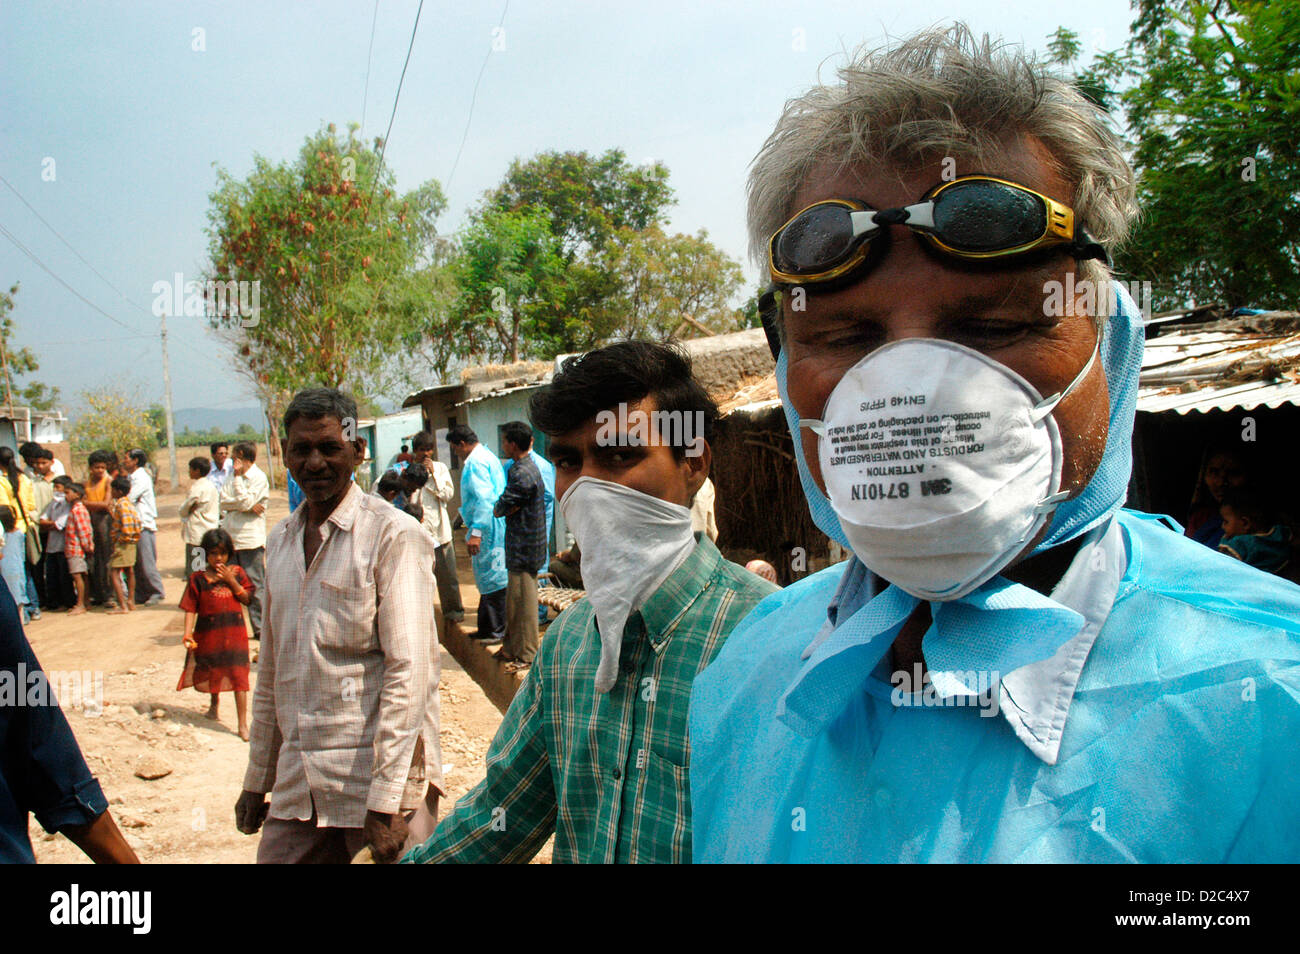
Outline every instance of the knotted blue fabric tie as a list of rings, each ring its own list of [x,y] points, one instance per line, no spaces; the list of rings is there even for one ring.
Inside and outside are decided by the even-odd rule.
[[[961,599],[931,604],[933,622],[923,639],[922,648],[932,684],[940,697],[981,692],[1015,669],[1049,657],[1084,627],[1084,616],[1027,587],[998,576]],[[809,738],[826,728],[847,707],[880,662],[921,600],[891,585],[841,623],[819,643],[778,705],[777,716],[796,732]],[[870,585],[870,574],[860,574],[860,586]]]

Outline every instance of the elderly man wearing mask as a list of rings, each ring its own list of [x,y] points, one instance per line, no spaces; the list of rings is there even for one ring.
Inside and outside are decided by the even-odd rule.
[[[918,35],[891,51],[859,54],[834,84],[791,101],[751,169],[749,232],[782,297],[765,315],[805,495],[817,526],[856,555],[767,599],[738,627],[713,665],[695,682],[690,723],[696,861],[1292,861],[1300,844],[1300,779],[1294,770],[1300,711],[1291,674],[1300,660],[1300,590],[1196,546],[1156,517],[1124,510],[1143,329],[1132,300],[1110,282],[1102,249],[1120,241],[1135,210],[1132,173],[1102,114],[1065,82],[961,27]]]
[[[709,538],[691,532],[690,502],[708,474],[712,455],[707,443],[717,411],[691,372],[689,360],[669,347],[643,342],[621,342],[566,361],[560,373],[530,401],[530,418],[548,437],[561,513],[581,547],[587,598],[568,608],[551,626],[488,751],[486,777],[439,826],[431,839],[403,860],[415,862],[526,862],[555,834],[555,862],[687,862],[692,857],[686,719],[692,681],[715,655],[737,622],[775,587],[724,559]],[[660,429],[664,420],[691,424]]]

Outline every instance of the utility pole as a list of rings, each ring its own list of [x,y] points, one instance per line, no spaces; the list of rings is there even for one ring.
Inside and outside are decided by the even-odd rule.
[[[271,445],[269,415],[263,407],[262,411],[264,438],[267,452],[266,457],[268,480],[269,485],[272,490],[276,489],[274,457],[274,452]]]
[[[168,457],[172,488],[179,488],[180,482],[175,444],[172,393],[167,344],[166,313],[159,317],[161,321],[160,327],[164,394],[165,421],[168,449]]]

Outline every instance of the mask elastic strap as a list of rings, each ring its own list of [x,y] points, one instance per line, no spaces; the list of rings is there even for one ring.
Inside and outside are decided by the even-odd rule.
[[[806,418],[799,418],[799,427],[806,427],[819,436],[825,436],[828,431],[824,422],[818,419]]]
[[[1046,497],[1035,506],[1034,511],[1037,514],[1044,514],[1049,513],[1071,496],[1071,491],[1064,490]]]
[[[1095,363],[1099,354],[1100,334],[1087,362],[1067,387],[1062,391],[1045,399],[1030,413],[1030,421],[1035,424],[1047,417],[1063,399],[1073,392],[1080,383],[1087,377]]]

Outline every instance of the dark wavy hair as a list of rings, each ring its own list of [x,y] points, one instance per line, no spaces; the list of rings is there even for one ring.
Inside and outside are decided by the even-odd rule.
[[[693,375],[689,356],[675,347],[644,341],[622,341],[566,360],[550,384],[533,395],[529,404],[529,417],[536,427],[549,436],[564,434],[583,426],[600,412],[651,398],[656,411],[676,412],[702,421],[704,441],[711,442],[714,424],[718,416],[717,407]],[[685,458],[685,440],[676,440],[670,448],[677,459]]]

